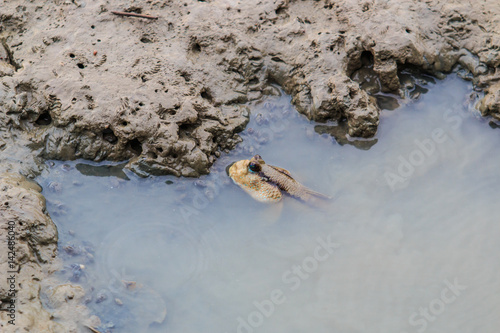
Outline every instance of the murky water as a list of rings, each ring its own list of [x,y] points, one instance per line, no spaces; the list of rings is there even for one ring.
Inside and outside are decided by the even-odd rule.
[[[60,231],[60,252],[68,266],[59,274],[63,282],[81,283],[89,290],[87,305],[102,318],[103,324],[99,329],[120,332],[317,332],[497,332],[500,325],[500,226],[497,215],[500,155],[500,131],[475,114],[470,98],[473,87],[454,76],[425,86],[429,91],[417,100],[392,111],[383,111],[376,144],[368,150],[338,144],[327,134],[317,135],[313,125],[294,111],[287,96],[269,98],[253,106],[251,123],[243,135],[245,141],[234,151],[222,157],[214,167],[214,173],[198,180],[167,177],[140,178],[120,168],[80,161],[71,163],[55,162],[47,173],[38,179],[49,202],[49,210]],[[227,178],[223,168],[232,161],[250,157],[257,152],[270,164],[285,167],[305,185],[335,198],[324,207],[314,208],[287,197],[282,206],[267,206],[254,201]]]

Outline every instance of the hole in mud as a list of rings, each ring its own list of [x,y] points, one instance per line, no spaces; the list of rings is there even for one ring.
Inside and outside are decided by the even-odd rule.
[[[260,82],[259,81],[257,78],[252,78],[254,79],[250,79],[248,82],[248,85],[253,86],[251,85],[256,85]]]
[[[159,147],[157,147],[157,151],[160,153],[164,152],[163,151],[163,148]]]
[[[184,133],[188,135],[190,135],[192,130],[193,130],[197,127],[195,125],[191,124],[181,124],[180,126],[179,124],[179,128],[178,132],[180,133]]]
[[[143,105],[144,107],[144,103],[143,102],[139,102],[139,104],[138,105],[142,107]]]
[[[369,51],[363,51],[361,54],[360,59],[362,66],[364,66],[368,67],[373,66],[374,62],[374,58],[373,54]]]
[[[191,47],[191,51],[195,53],[200,53],[201,51],[201,47],[199,43],[193,43]]]
[[[279,57],[275,56],[270,59],[275,62],[279,62],[284,63],[284,61]]]
[[[179,73],[181,77],[183,77],[186,82],[190,82],[191,80],[191,74],[188,73],[184,71],[182,71]]]
[[[102,130],[103,139],[112,144],[115,144],[118,140],[118,139],[115,135],[113,131],[109,128]]]
[[[178,154],[174,153],[172,154],[172,158],[177,159],[178,158]]]
[[[130,12],[138,14],[141,14],[142,12],[142,8],[137,6],[132,6],[128,8],[123,11],[127,12],[131,13]]]
[[[143,149],[142,146],[141,142],[136,138],[134,139],[129,141],[128,144],[128,145],[132,151],[138,155],[142,154]]]
[[[71,53],[69,55],[70,58],[75,58],[75,54]]]
[[[78,63],[77,66],[78,68],[83,69],[85,68],[85,65],[82,63]]]
[[[286,8],[282,7],[279,7],[279,8],[275,10],[276,15],[286,15]]]
[[[128,122],[126,121],[122,121],[122,126],[127,126],[128,124]]]
[[[72,101],[72,103],[76,103],[77,99],[75,98],[73,98]]]
[[[93,25],[91,25],[91,29],[95,29],[95,26]]]
[[[158,157],[158,155],[156,153],[152,152],[148,152],[148,154],[147,154],[149,158],[153,159],[157,159]]]
[[[153,43],[153,41],[149,38],[145,36],[143,36],[140,40],[140,42],[145,43]]]
[[[405,29],[406,34],[407,33],[411,33],[412,31],[409,29]]]
[[[200,92],[200,96],[204,99],[208,100],[211,104],[213,101],[213,97],[209,89],[205,88]]]
[[[44,112],[39,116],[35,122],[37,125],[44,126],[49,125],[52,121],[52,119],[49,113],[48,112]]]

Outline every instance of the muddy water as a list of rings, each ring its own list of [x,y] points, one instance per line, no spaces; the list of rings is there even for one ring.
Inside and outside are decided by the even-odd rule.
[[[445,80],[427,84],[427,93],[393,111],[383,111],[376,144],[365,150],[348,144],[340,145],[327,134],[317,135],[312,124],[293,111],[288,96],[271,97],[252,106],[252,119],[238,148],[221,158],[213,168],[213,174],[197,180],[160,177],[141,179],[117,166],[91,164],[84,161],[51,163],[51,170],[38,179],[48,200],[49,210],[60,231],[60,251],[67,268],[59,273],[61,280],[83,284],[89,291],[85,302],[102,318],[101,331],[132,332],[333,332],[498,332],[500,305],[500,229],[497,213],[500,156],[499,131],[477,116],[473,108],[474,94],[471,85],[451,75]],[[223,168],[232,161],[249,157],[257,152],[270,164],[286,167],[305,185],[332,196],[333,200],[320,207],[311,207],[287,197],[281,206],[267,206],[254,201],[228,180]]]

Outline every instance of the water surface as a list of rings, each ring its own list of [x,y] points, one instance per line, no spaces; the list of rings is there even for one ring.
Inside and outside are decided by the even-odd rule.
[[[251,121],[238,148],[218,160],[211,175],[196,179],[165,177],[140,178],[118,166],[85,162],[55,162],[38,180],[43,186],[49,210],[60,231],[60,251],[67,268],[58,274],[63,282],[80,283],[88,290],[87,304],[102,320],[101,330],[121,332],[273,332],[471,332],[496,333],[500,324],[500,227],[497,214],[500,158],[499,132],[473,111],[474,93],[470,84],[452,76],[425,86],[429,91],[417,100],[402,102],[400,109],[383,111],[376,144],[367,150],[339,144],[327,134],[318,135],[313,125],[293,109],[288,96],[270,97],[252,105]],[[323,207],[311,207],[286,196],[282,206],[268,206],[255,201],[228,180],[224,170],[230,162],[251,156],[257,152],[270,164],[285,167],[303,184],[335,198]]]

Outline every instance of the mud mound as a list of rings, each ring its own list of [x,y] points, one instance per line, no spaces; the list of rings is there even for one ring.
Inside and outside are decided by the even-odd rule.
[[[416,1],[381,2],[369,1],[263,1],[258,7],[250,2],[201,1],[197,2],[129,2],[127,9],[118,1],[99,2],[61,1],[40,3],[8,2],[3,7],[1,35],[5,44],[0,69],[2,80],[0,99],[3,146],[29,146],[37,153],[20,167],[25,174],[41,163],[36,158],[110,160],[130,160],[129,167],[141,174],[168,174],[195,176],[206,173],[220,152],[233,147],[240,140],[237,133],[246,126],[248,110],[241,104],[265,94],[268,83],[278,83],[291,95],[298,111],[315,121],[346,120],[349,136],[369,138],[376,133],[380,111],[375,101],[349,77],[362,66],[362,57],[369,54],[384,91],[395,91],[401,87],[397,69],[410,64],[436,75],[447,72],[460,63],[473,78],[482,77],[486,87],[500,62],[499,9],[492,0],[473,6],[445,1],[420,2]],[[482,109],[484,114],[498,115],[497,88],[490,88]],[[117,16],[110,12],[116,9],[158,16],[156,20]]]

